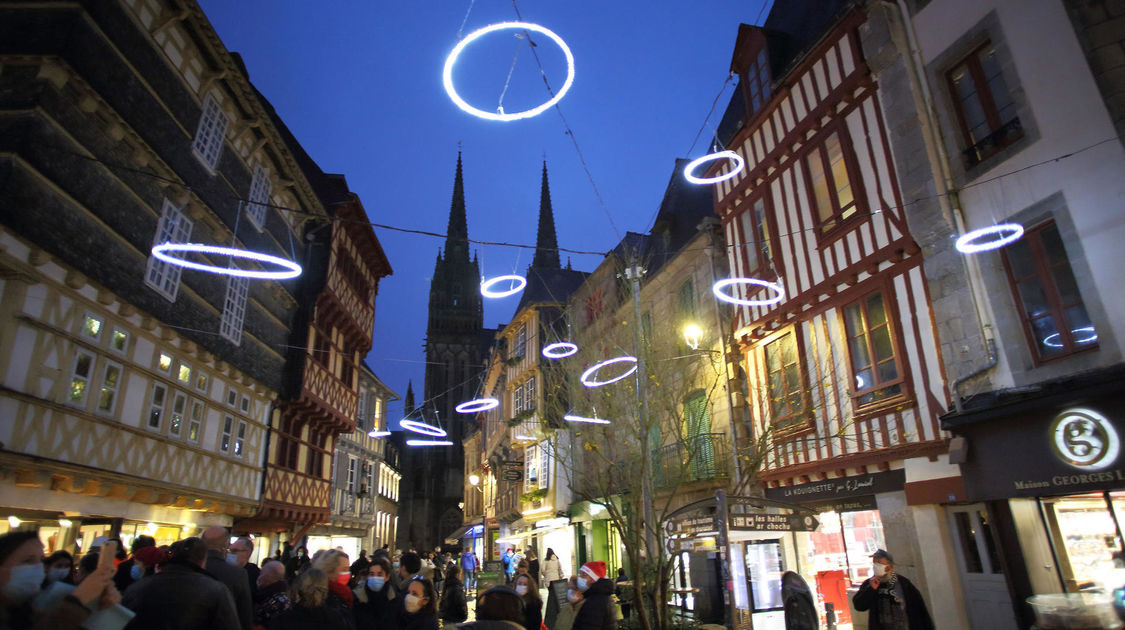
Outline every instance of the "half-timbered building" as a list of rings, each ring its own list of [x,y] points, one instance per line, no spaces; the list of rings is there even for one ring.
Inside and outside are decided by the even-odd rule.
[[[886,24],[870,19],[858,2],[778,2],[762,28],[740,25],[730,70],[740,79],[717,134],[720,143],[746,161],[744,169],[714,187],[715,204],[728,242],[731,277],[746,279],[723,290],[738,303],[734,316],[735,335],[741,344],[755,435],[769,443],[758,474],[766,497],[803,505],[819,514],[820,528],[811,532],[741,534],[751,575],[776,563],[801,573],[818,593],[821,614],[832,608],[837,624],[852,624],[849,591],[871,575],[870,556],[878,547],[893,551],[898,569],[916,582],[933,608],[960,605],[950,586],[945,521],[939,503],[964,499],[956,468],[947,463],[948,440],[938,422],[949,401],[920,249],[908,229],[883,112],[866,54],[868,42],[886,32]],[[742,607],[765,614],[775,603],[756,587]],[[732,166],[726,160],[712,163],[711,177],[727,173]]]

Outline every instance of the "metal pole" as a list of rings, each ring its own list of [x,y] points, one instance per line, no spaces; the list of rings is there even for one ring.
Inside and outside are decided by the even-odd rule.
[[[716,491],[716,510],[715,523],[717,531],[721,577],[724,602],[724,626],[729,629],[733,629],[733,599],[731,591],[733,586],[729,564],[731,560],[729,547],[728,516],[728,509],[725,491],[721,488]]]

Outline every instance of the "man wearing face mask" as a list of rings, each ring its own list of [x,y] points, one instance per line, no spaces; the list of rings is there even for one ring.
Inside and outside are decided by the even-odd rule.
[[[237,555],[229,553],[230,535],[226,528],[219,526],[211,526],[204,531],[201,537],[207,549],[207,559],[204,569],[226,586],[232,594],[242,630],[252,630],[253,612],[249,583],[246,573],[237,563]]]
[[[356,624],[358,630],[388,630],[396,628],[399,611],[400,599],[392,583],[394,580],[390,560],[386,554],[375,554],[371,559],[367,575],[353,591],[355,597],[353,611]]]
[[[573,630],[614,630],[616,626],[617,607],[614,598],[615,584],[607,578],[607,569],[605,563],[600,561],[594,561],[583,564],[575,581],[579,591],[581,591],[585,602],[574,618]]]
[[[234,556],[235,564],[243,568],[247,575],[250,588],[251,600],[255,602],[257,591],[257,582],[260,575],[260,569],[256,564],[249,561],[254,549],[254,544],[251,538],[244,536],[239,538],[233,543],[231,543],[228,555],[228,561]]]
[[[934,625],[919,591],[909,580],[895,572],[893,556],[882,549],[878,549],[872,556],[873,576],[864,582],[853,598],[854,608],[859,611],[868,611],[868,630],[933,630]]]
[[[256,626],[268,626],[271,620],[291,607],[291,602],[288,595],[288,585],[285,580],[285,570],[283,562],[272,560],[265,563],[261,568],[257,581],[257,595],[254,601],[254,622]]]
[[[144,572],[139,574],[135,569],[136,564],[135,560],[137,552],[142,549],[156,546],[155,540],[152,536],[144,535],[138,535],[133,540],[130,549],[132,557],[118,564],[114,580],[115,585],[118,590],[123,593],[131,584],[140,579]]]

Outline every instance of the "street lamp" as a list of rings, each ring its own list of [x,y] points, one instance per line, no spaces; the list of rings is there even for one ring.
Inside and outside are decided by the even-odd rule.
[[[468,479],[471,486],[475,487],[479,486],[481,479],[479,475],[475,474],[471,474]]]
[[[696,324],[690,323],[685,326],[683,333],[686,343],[693,351],[698,349],[702,338],[703,332],[701,328]]]

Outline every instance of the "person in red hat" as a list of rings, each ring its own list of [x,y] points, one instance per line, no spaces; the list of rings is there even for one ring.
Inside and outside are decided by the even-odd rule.
[[[581,566],[577,578],[577,586],[582,593],[585,602],[579,610],[574,620],[572,630],[615,630],[617,622],[617,605],[614,598],[615,584],[607,578],[606,563],[599,561],[590,561]]]

